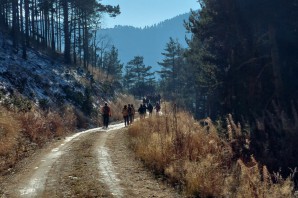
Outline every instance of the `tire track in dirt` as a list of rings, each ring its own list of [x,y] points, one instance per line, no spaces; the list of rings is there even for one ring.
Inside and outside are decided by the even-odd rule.
[[[172,198],[181,197],[173,189],[159,181],[143,167],[142,163],[135,159],[134,155],[128,147],[128,135],[123,123],[119,124],[111,125],[107,131],[100,128],[93,129],[77,133],[58,142],[51,145],[46,149],[41,150],[41,153],[32,157],[28,164],[24,164],[22,169],[9,177],[8,181],[5,181],[4,192],[0,197],[2,198],[27,197],[33,198],[64,197],[70,197],[74,198],[85,197],[105,197],[110,198],[114,197],[118,198],[127,197],[168,197]]]
[[[96,144],[97,140],[101,138],[106,132],[94,132],[89,134],[84,135],[78,140],[72,143],[72,144],[69,148],[68,154],[66,154],[53,165],[52,170],[48,176],[48,180],[46,183],[44,192],[42,197],[112,197],[107,187],[103,182],[99,181],[100,173],[98,167],[98,161],[95,154]]]
[[[141,161],[136,158],[134,153],[129,147],[129,138],[127,128],[125,128],[118,131],[112,131],[107,138],[106,143],[106,147],[110,152],[110,156],[114,170],[117,174],[119,180],[119,184],[121,188],[123,193],[123,197],[136,198],[149,198],[153,197],[158,198],[182,198],[183,196],[170,186],[165,183],[162,178],[158,178],[145,167]]]
[[[80,178],[72,175],[74,172],[79,173],[85,173],[83,175],[89,175],[88,181],[93,178],[96,178],[90,183],[100,183],[98,180],[99,175],[98,164],[98,155],[93,152],[97,147],[97,140],[101,139],[101,134],[108,132],[99,128],[89,130],[78,133],[66,138],[61,143],[56,143],[44,150],[37,156],[31,158],[33,159],[17,173],[11,176],[10,181],[6,181],[3,185],[5,185],[4,192],[0,197],[22,197],[26,198],[39,197],[81,197],[82,191],[87,190],[78,186],[84,186],[72,181],[78,180],[81,181],[83,177]],[[102,193],[91,193],[90,198],[94,194],[97,198],[99,194],[105,194],[104,197],[113,197],[104,192]],[[111,130],[117,129],[123,127],[122,125],[117,125],[111,126]],[[84,148],[90,147],[88,153]],[[93,163],[89,163],[91,158],[93,159]],[[84,160],[80,160],[85,154]],[[101,185],[105,188],[108,189],[107,186]],[[86,166],[87,163],[90,166]]]
[[[100,171],[103,176],[103,180],[108,186],[113,196],[114,195],[116,197],[123,197],[122,189],[120,188],[119,183],[120,180],[116,177],[115,171],[111,161],[108,149],[105,147],[105,143],[108,135],[104,134],[97,145],[98,149],[97,150],[98,154],[99,164]]]

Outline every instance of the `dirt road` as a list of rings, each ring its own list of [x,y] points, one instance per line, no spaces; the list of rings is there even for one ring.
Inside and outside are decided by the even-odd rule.
[[[57,142],[40,151],[40,152],[25,160],[21,165],[17,167],[15,173],[0,179],[0,198],[31,197],[45,198],[52,197],[167,197],[171,198],[180,197],[172,188],[154,178],[154,176],[143,167],[142,163],[135,159],[134,154],[128,149],[128,138],[126,129],[122,127],[125,125],[121,124],[111,125],[108,130],[98,128],[77,133],[71,136]]]

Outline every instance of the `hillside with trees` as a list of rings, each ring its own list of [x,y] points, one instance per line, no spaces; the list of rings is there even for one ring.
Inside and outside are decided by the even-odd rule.
[[[53,0],[39,1],[19,0],[0,1],[0,26],[8,31],[12,38],[14,48],[18,50],[20,44],[22,47],[21,49],[24,60],[27,56],[27,48],[37,43],[42,48],[46,48],[51,49],[52,56],[55,56],[55,53],[59,52],[63,52],[64,58],[64,62],[67,64],[78,62],[86,67],[88,64],[92,64],[95,60],[92,56],[95,49],[90,46],[91,38],[97,36],[94,35],[94,31],[100,28],[99,23],[102,14],[107,13],[112,17],[114,17],[121,12],[119,6],[104,5],[94,0],[81,1]]]
[[[126,64],[128,62],[135,56],[144,56],[144,64],[152,66],[153,71],[160,70],[160,66],[156,63],[162,59],[161,53],[164,49],[170,37],[174,38],[175,40],[178,39],[182,46],[185,47],[187,46],[185,38],[186,38],[187,32],[184,26],[184,21],[188,19],[190,13],[187,13],[164,21],[152,26],[147,26],[144,28],[138,28],[130,26],[117,26],[113,28],[105,29],[100,30],[97,36],[99,41],[103,41],[116,46],[119,50],[119,57],[122,62]]]
[[[0,172],[5,175],[16,163],[54,139],[64,137],[80,128],[90,128],[101,125],[101,113],[99,109],[104,102],[108,102],[114,112],[111,121],[119,121],[123,119],[121,109],[124,104],[140,103],[140,98],[161,94],[162,100],[162,112],[134,124],[126,130],[131,147],[139,158],[158,175],[161,175],[178,188],[195,197],[293,197],[298,181],[296,170],[298,166],[298,82],[296,78],[298,74],[298,5],[296,0],[250,0],[198,0],[199,9],[166,21],[151,27],[139,28],[118,26],[113,29],[101,30],[101,14],[108,13],[112,18],[120,14],[119,6],[104,5],[95,0],[1,0],[0,5],[0,125]],[[156,78],[157,72],[161,78]],[[82,149],[87,144],[82,143]]]
[[[283,175],[289,175],[297,165],[298,152],[296,145],[298,136],[297,95],[297,82],[296,78],[298,74],[297,65],[298,35],[297,30],[298,24],[296,19],[298,15],[297,3],[293,1],[282,2],[278,0],[270,1],[246,1],[230,0],[224,1],[200,0],[201,10],[192,12],[186,25],[187,30],[191,31],[192,36],[184,53],[180,53],[181,49],[179,42],[169,41],[163,54],[164,58],[159,64],[164,68],[160,86],[164,89],[165,97],[173,100],[180,108],[192,111],[197,119],[208,117],[224,123],[227,114],[231,113],[235,119],[246,131],[246,137],[250,138],[251,145],[248,156],[253,155],[260,161],[268,166],[271,171],[277,171],[281,168]],[[176,92],[168,91],[178,89]]]
[[[119,60],[117,48],[109,48],[106,52],[104,59],[104,67],[100,68],[96,66],[95,48],[92,41],[94,29],[99,28],[98,24],[101,13],[109,13],[112,17],[120,13],[118,6],[103,5],[93,0],[83,2],[62,0],[48,1],[11,0],[13,1],[0,1],[0,107],[1,111],[0,118],[1,127],[0,134],[0,171],[2,176],[9,167],[13,167],[16,163],[53,140],[74,132],[79,129],[85,129],[101,125],[101,114],[100,109],[105,101],[109,101],[113,111],[123,105],[118,101],[133,100],[126,94],[124,99],[120,99],[122,94],[122,65]],[[115,113],[111,121],[122,119],[121,113]]]

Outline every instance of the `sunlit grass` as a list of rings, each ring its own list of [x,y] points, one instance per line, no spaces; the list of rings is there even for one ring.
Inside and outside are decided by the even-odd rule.
[[[28,152],[43,146],[48,142],[57,137],[62,137],[71,132],[73,132],[76,127],[76,117],[72,108],[66,106],[62,112],[57,112],[51,111],[45,112],[41,110],[34,108],[29,111],[25,112],[19,111],[11,111],[1,107],[0,116],[0,174],[5,171],[12,167],[20,160],[29,155]]]
[[[45,112],[41,111],[37,109],[34,109],[31,111],[19,114],[19,120],[21,124],[23,132],[29,138],[31,142],[34,142],[41,146],[50,139],[57,137],[63,136],[75,129],[76,122],[76,118],[74,113],[71,108],[66,108],[61,116],[58,112],[49,111]]]
[[[216,126],[208,119],[202,120],[201,123],[196,122],[188,113],[184,112],[173,113],[172,108],[166,106],[162,108],[167,111],[161,116],[155,116],[138,122],[129,128],[129,134],[131,138],[131,147],[135,152],[138,158],[142,159],[146,165],[157,173],[165,175],[169,182],[176,186],[180,186],[186,196],[213,197],[293,197],[293,193],[294,185],[290,178],[284,179],[274,176],[268,172],[265,166],[262,166],[252,157],[244,162],[241,158],[241,149],[248,147],[249,135],[243,132],[240,125],[236,125],[233,121],[231,116],[227,118],[227,124],[228,128],[220,132],[220,134],[227,134],[220,136]]]
[[[19,122],[14,118],[12,113],[3,108],[0,108],[0,152],[0,156],[3,156],[7,154],[12,150],[16,149],[17,145],[17,140],[19,136],[19,134],[21,130],[21,126]]]
[[[137,105],[139,105],[135,98],[133,96],[125,94],[119,94],[115,100],[111,101],[109,105],[110,105],[112,116],[112,118],[111,119],[115,121],[121,121],[123,120],[123,116],[122,111],[124,105],[133,104],[136,111],[137,109]]]

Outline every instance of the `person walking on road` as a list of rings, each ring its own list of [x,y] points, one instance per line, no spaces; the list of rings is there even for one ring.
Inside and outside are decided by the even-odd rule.
[[[103,108],[102,108],[103,124],[103,128],[106,128],[107,130],[109,123],[109,117],[111,116],[111,112],[110,108],[106,102]]]
[[[130,118],[130,123],[132,123],[134,121],[135,109],[132,103],[131,105],[131,114],[129,120]]]
[[[158,115],[161,109],[161,107],[159,103],[156,103],[155,109],[156,111],[157,116]]]
[[[149,116],[152,116],[153,108],[152,103],[151,105],[150,101],[147,108],[149,112]]]
[[[144,116],[145,112],[144,114],[144,108],[142,104],[140,104],[140,108],[139,106],[138,111],[140,118],[141,119],[145,118],[145,114]]]
[[[128,121],[130,125],[132,122],[132,111],[131,104],[128,104],[128,108],[127,106],[128,112]]]
[[[129,115],[127,105],[124,105],[124,108],[122,110],[123,117],[124,119],[125,127],[129,125]]]

